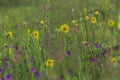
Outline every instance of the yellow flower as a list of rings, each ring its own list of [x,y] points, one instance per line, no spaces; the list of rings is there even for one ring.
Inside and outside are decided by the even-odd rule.
[[[92,24],[96,23],[96,18],[94,17],[91,18],[91,23],[94,23]]]
[[[12,48],[9,48],[9,54],[11,54],[13,50]]]
[[[44,21],[42,20],[40,20],[40,24],[44,24]]]
[[[69,26],[66,24],[64,24],[60,26],[60,30],[65,33],[68,33],[69,31]]]
[[[9,38],[13,36],[13,33],[9,31],[7,34],[7,38],[8,36]]]
[[[111,62],[116,62],[117,60],[115,57],[111,59]]]
[[[72,24],[75,24],[76,22],[76,20],[72,20]]]
[[[88,21],[90,17],[89,16],[85,16],[85,20],[87,20]]]
[[[118,24],[118,28],[120,31],[120,21]]]
[[[48,67],[53,67],[55,63],[56,62],[52,59],[49,59],[47,60],[45,65]]]
[[[39,37],[39,31],[35,30],[37,31],[33,31],[33,37],[36,39],[40,38]]]
[[[99,15],[99,11],[98,10],[94,12],[96,13],[94,14]]]
[[[115,22],[111,19],[112,20],[108,20],[108,25],[112,27],[113,25],[114,27]]]
[[[28,29],[27,32],[30,33],[31,31],[32,30]]]

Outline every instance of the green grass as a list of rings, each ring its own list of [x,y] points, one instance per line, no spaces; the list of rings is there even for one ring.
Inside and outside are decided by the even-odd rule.
[[[118,23],[120,23],[120,7],[119,9],[120,1],[118,0],[108,0],[104,1],[100,0],[101,1],[93,0],[68,0],[70,1],[64,0],[40,0],[39,3],[27,5],[21,5],[15,6],[17,5],[9,6],[1,6],[0,11],[0,68],[2,68],[2,72],[0,72],[0,79],[4,78],[7,80],[6,77],[9,73],[11,77],[11,80],[118,80],[120,79],[119,75],[120,71],[120,58],[119,60],[120,52],[120,48],[118,45],[118,50],[115,46],[120,44],[120,33],[118,27]],[[59,30],[60,26],[66,23],[69,27],[69,32],[65,33]],[[53,67],[45,66],[48,59],[54,59],[55,62]],[[39,31],[39,39],[34,39],[33,33],[35,30]],[[112,19],[116,23],[112,27],[108,25],[108,21]],[[92,16],[96,17],[96,23],[92,25],[91,20]],[[7,34],[9,31],[13,33],[13,36],[9,38]],[[115,62],[110,62],[114,56],[118,60]],[[39,79],[34,75],[37,71],[40,75]],[[90,18],[87,22],[85,19],[85,16],[89,16]],[[99,15],[95,15],[95,11],[99,11]],[[92,58],[98,59],[96,60],[98,61],[92,62]],[[35,69],[33,73],[31,70],[31,67]],[[43,19],[44,24],[39,23]],[[73,19],[77,22],[72,23]],[[66,54],[70,51],[70,55]],[[105,50],[109,50],[106,53]],[[27,31],[30,30],[30,33]],[[8,60],[3,59],[7,58]],[[8,66],[6,67],[6,63]],[[102,47],[99,46],[102,45]],[[84,44],[89,44],[87,45]]]

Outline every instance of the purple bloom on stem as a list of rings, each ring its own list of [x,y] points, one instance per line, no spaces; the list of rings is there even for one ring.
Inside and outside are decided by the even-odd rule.
[[[5,63],[4,66],[7,67],[9,66],[8,63]]]
[[[8,61],[8,58],[4,57],[6,58],[3,58],[3,61],[6,62]]]
[[[17,51],[19,48],[20,47],[14,45],[11,47]]]
[[[99,48],[99,44],[97,43],[94,44],[96,48]]]
[[[67,53],[67,56],[70,56],[71,54],[71,52],[69,50]]]
[[[102,48],[102,43],[96,43],[94,44],[96,48]]]
[[[85,44],[84,42],[84,46],[88,46],[89,45],[87,41]]]
[[[7,73],[6,80],[11,80],[11,76],[12,75],[8,74]]]
[[[98,59],[94,57],[93,59],[92,57],[92,62],[96,62],[97,60]]]
[[[31,71],[34,72],[35,70],[35,68],[31,68]]]
[[[67,70],[70,75],[72,73],[72,69],[69,69]]]
[[[38,79],[40,76],[39,72],[35,72],[34,74]]]
[[[3,70],[1,69],[3,68],[0,68],[0,72],[1,74]]]
[[[5,80],[3,76],[1,80]]]
[[[64,78],[64,76],[62,75],[60,75],[60,80],[63,80]]]

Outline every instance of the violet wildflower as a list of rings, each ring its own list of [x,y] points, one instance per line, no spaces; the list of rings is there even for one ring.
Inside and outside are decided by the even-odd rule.
[[[1,80],[5,80],[3,76]]]
[[[62,76],[61,74],[59,78],[61,79],[59,80],[61,80],[65,79],[64,78],[63,74]]]
[[[0,68],[0,72],[1,74],[3,70],[1,69],[3,68]]]
[[[9,66],[8,63],[6,63],[3,65],[7,68]]]
[[[39,72],[35,72],[34,74],[38,79],[40,76]]]
[[[84,46],[88,46],[89,45],[87,41],[86,43],[85,41]]]
[[[67,53],[67,56],[70,56],[71,54],[71,52],[69,50]]]
[[[94,57],[93,59],[92,57],[92,62],[96,62],[97,60],[98,59]]]
[[[31,72],[34,72],[35,70],[35,68],[31,68]]]
[[[9,74],[6,75],[6,80],[11,80],[11,75]]]
[[[18,46],[13,45],[12,48],[17,51],[19,48]]]
[[[72,69],[68,69],[67,71],[70,75],[72,73]]]
[[[94,44],[96,48],[102,48],[102,43],[96,43]]]
[[[96,48],[99,48],[99,43],[96,43],[94,44]]]
[[[6,58],[3,58],[3,61],[6,62],[8,61],[8,58],[4,57]]]

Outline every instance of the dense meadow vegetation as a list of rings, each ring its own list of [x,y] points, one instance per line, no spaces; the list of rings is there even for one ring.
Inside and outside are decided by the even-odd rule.
[[[120,0],[0,0],[0,80],[120,80]]]

